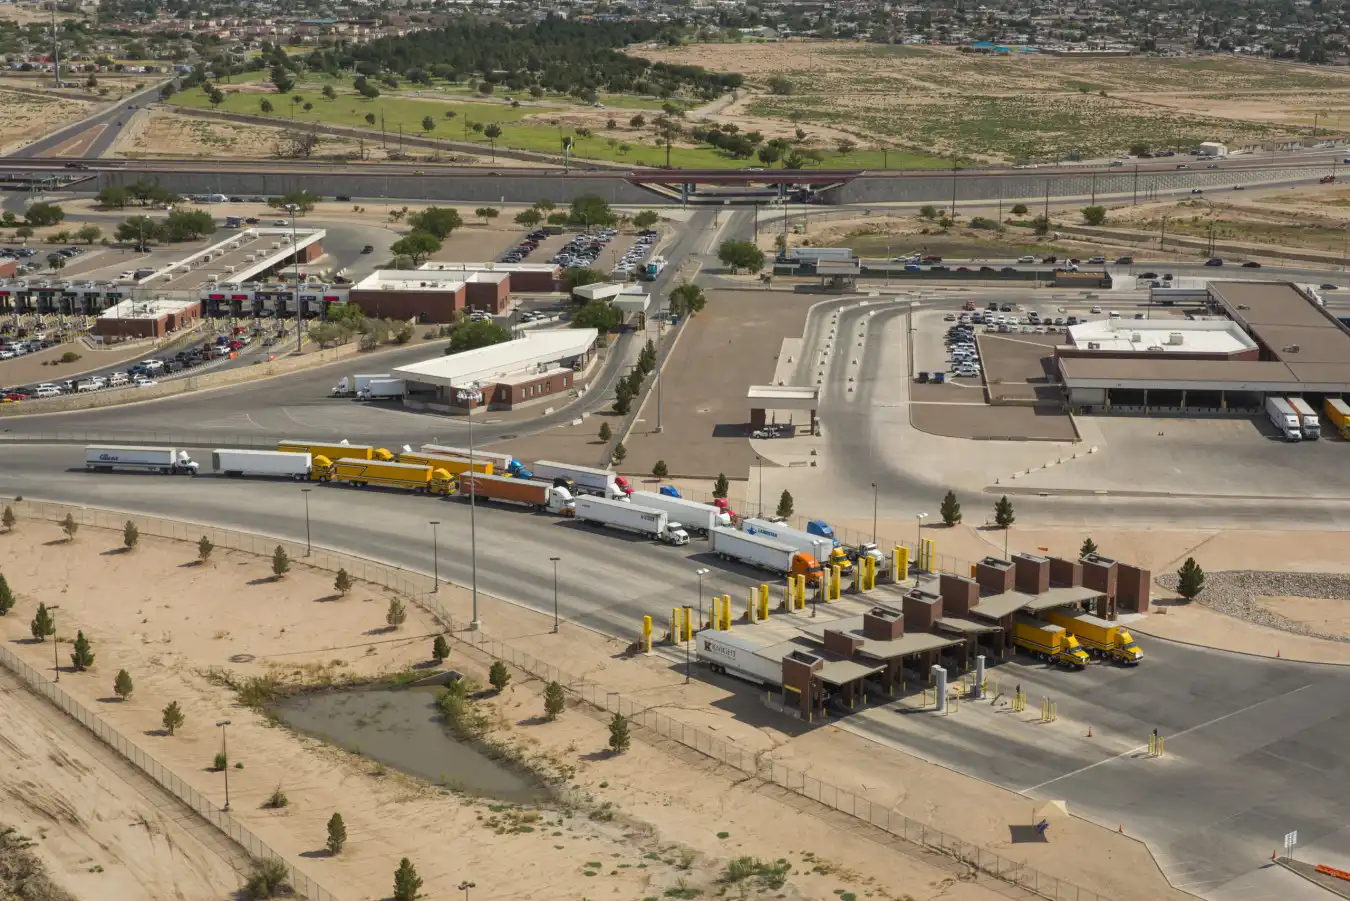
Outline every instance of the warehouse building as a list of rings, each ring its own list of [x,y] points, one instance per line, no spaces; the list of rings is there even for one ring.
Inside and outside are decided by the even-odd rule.
[[[437,270],[378,270],[351,288],[347,296],[367,313],[380,318],[411,319],[431,323],[447,323],[452,321],[456,312],[463,310],[476,310],[499,315],[510,310],[510,275],[501,272],[483,271],[444,273]]]
[[[101,312],[92,329],[94,334],[103,338],[159,338],[174,332],[195,327],[201,317],[201,303],[195,300],[175,300],[164,298],[156,298],[147,300],[124,300]]]
[[[555,264],[505,263],[497,262],[449,262],[437,261],[425,263],[418,271],[445,275],[458,278],[477,272],[506,273],[509,277],[509,290],[515,294],[536,293],[556,293],[560,288],[561,268]]]
[[[1225,318],[1207,321],[1139,321],[1095,322],[1071,328],[1069,344],[1056,349],[1056,362],[1068,407],[1078,413],[1126,412],[1171,415],[1259,412],[1268,394],[1322,397],[1350,394],[1350,330],[1292,283],[1244,282],[1210,282],[1207,288],[1209,311]]]
[[[562,404],[585,378],[595,357],[598,338],[597,329],[563,329],[529,334],[507,342],[423,361],[394,370],[390,376],[406,380],[409,395],[404,403],[409,409],[463,415],[482,409],[507,410],[538,404]]]

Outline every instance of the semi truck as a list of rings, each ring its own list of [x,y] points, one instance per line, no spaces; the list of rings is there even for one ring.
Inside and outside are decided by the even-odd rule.
[[[654,281],[661,273],[665,269],[667,262],[664,256],[655,256],[644,265],[641,271],[641,279],[647,281]]]
[[[774,688],[782,684],[782,660],[773,660],[757,653],[765,644],[747,635],[715,630],[703,630],[697,634],[696,656],[699,661],[706,664],[712,672],[729,674],[758,685]]]
[[[1013,643],[1015,647],[1024,649],[1037,659],[1048,661],[1067,668],[1084,669],[1090,659],[1075,637],[1062,626],[1019,617],[1013,624]]]
[[[488,475],[494,475],[494,463],[489,460],[476,459],[471,464],[468,459],[449,455],[407,452],[401,452],[398,456],[398,462],[426,465],[447,471],[450,475],[457,476],[463,473],[469,472],[472,467],[472,472]]]
[[[508,454],[474,449],[472,455],[473,461],[488,460],[493,462],[495,475],[509,475],[516,478],[529,479],[534,478],[534,474],[517,459]],[[470,459],[470,450],[466,448],[423,443],[420,448],[422,453],[444,455]],[[405,451],[412,451],[409,447],[405,446]]]
[[[833,538],[812,534],[791,528],[783,524],[761,519],[746,519],[741,521],[741,530],[749,534],[761,535],[810,554],[815,559],[827,565],[838,565],[844,572],[852,571],[853,565],[844,548],[836,546]]]
[[[575,512],[575,501],[568,490],[543,481],[483,474],[463,474],[458,481],[458,494],[463,497],[474,496],[477,501],[495,501],[520,504],[530,506],[539,511],[565,516],[573,516]]]
[[[1062,627],[1079,641],[1090,655],[1113,660],[1128,665],[1136,665],[1143,660],[1143,654],[1128,631],[1120,624],[1081,612],[1064,609],[1048,610],[1044,615],[1049,622]]]
[[[568,488],[574,495],[591,494],[613,499],[630,495],[633,492],[626,479],[608,470],[550,461],[536,461],[533,466],[533,473],[536,478],[552,481],[555,485]]]
[[[388,372],[383,374],[358,374],[351,376],[344,376],[335,384],[331,392],[332,396],[342,396],[351,397],[358,396],[373,380],[390,379]]]
[[[643,491],[636,491],[630,497],[631,502],[642,506],[665,511],[669,517],[676,519],[687,528],[706,536],[711,529],[720,526],[730,526],[731,522],[730,516],[716,507],[666,494]]]
[[[1350,440],[1350,404],[1339,398],[1325,398],[1323,409],[1328,419],[1344,439]]]
[[[674,546],[681,546],[688,543],[689,537],[679,522],[671,522],[665,511],[628,502],[595,496],[580,496],[575,499],[575,516],[578,520],[644,535]]]
[[[297,453],[277,451],[242,449],[214,449],[212,453],[212,467],[215,472],[228,477],[257,476],[268,476],[290,478],[298,481],[310,479],[312,460],[310,453]]]
[[[362,459],[339,459],[325,465],[317,460],[314,469],[317,480],[352,485],[357,487],[376,486],[409,489],[417,493],[448,495],[454,491],[454,480],[446,471],[426,465]]]
[[[1320,419],[1310,404],[1303,397],[1288,397],[1287,401],[1299,419],[1303,440],[1318,440],[1321,436],[1321,430]]]
[[[806,533],[830,539],[836,547],[840,545],[840,542],[831,526],[823,520],[812,520],[807,523]]]
[[[848,262],[854,258],[853,250],[847,247],[825,248],[803,247],[794,247],[787,250],[786,254],[780,255],[779,260],[784,262],[811,263],[817,263],[822,261],[843,262]]]
[[[185,450],[163,447],[125,446],[105,446],[95,445],[86,447],[86,469],[90,471],[110,472],[114,469],[125,469],[158,472],[162,474],[182,474],[197,475],[198,465]]]
[[[733,528],[717,527],[709,532],[712,552],[722,558],[740,562],[781,575],[804,575],[808,583],[814,585],[819,583],[822,573],[821,566],[813,555],[764,536],[746,533]]]
[[[1275,396],[1267,396],[1265,403],[1266,416],[1286,441],[1297,442],[1302,440],[1302,427],[1298,416],[1290,405],[1285,399]]]
[[[279,443],[278,450],[282,452],[310,454],[313,458],[324,457],[330,462],[340,459],[358,459],[390,461],[394,460],[394,455],[384,448],[377,448],[371,445],[356,445],[348,443],[344,440],[336,443],[301,440],[286,440]]]
[[[367,381],[364,386],[358,388],[356,396],[358,400],[382,400],[403,399],[407,394],[406,382],[402,379],[388,378],[374,378]]]

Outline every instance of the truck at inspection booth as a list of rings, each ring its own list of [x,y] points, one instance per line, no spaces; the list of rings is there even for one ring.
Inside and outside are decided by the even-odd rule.
[[[1033,657],[1065,667],[1082,670],[1088,665],[1089,658],[1075,637],[1062,626],[1020,617],[1014,621],[1013,642],[1015,647],[1028,651]]]
[[[278,445],[278,451],[293,453],[307,453],[314,457],[322,456],[331,461],[342,459],[357,459],[391,461],[395,458],[388,450],[370,445],[357,445],[342,441],[337,443],[322,441],[298,440],[283,440]]]
[[[719,526],[709,532],[712,552],[725,559],[736,561],[783,576],[803,575],[808,583],[814,585],[819,584],[822,574],[821,565],[812,554],[760,535],[749,534],[738,530]]]
[[[495,475],[509,475],[517,478],[530,479],[534,477],[532,472],[523,465],[521,461],[507,454],[476,449],[435,444],[424,444],[420,446],[421,453],[450,456],[468,459],[472,457],[475,463],[481,460],[492,461]],[[405,445],[404,452],[411,452],[411,448]]]
[[[536,461],[533,466],[534,478],[549,480],[561,487],[566,487],[575,494],[590,494],[608,498],[620,498],[633,493],[626,479],[608,470],[550,461]]]
[[[837,546],[832,534],[828,536],[800,531],[789,527],[784,524],[762,519],[746,519],[741,521],[741,530],[749,534],[760,535],[810,554],[824,565],[837,564],[843,572],[852,571],[853,565],[844,548]]]
[[[1143,654],[1128,631],[1121,624],[1067,608],[1060,608],[1047,611],[1043,614],[1048,622],[1061,627],[1078,640],[1090,655],[1101,657],[1129,665],[1136,665],[1143,660]]]
[[[314,470],[320,481],[351,485],[357,487],[375,486],[408,489],[418,493],[445,495],[453,493],[455,480],[444,469],[435,469],[428,465],[357,459],[337,459],[324,466],[323,460],[316,460]]]

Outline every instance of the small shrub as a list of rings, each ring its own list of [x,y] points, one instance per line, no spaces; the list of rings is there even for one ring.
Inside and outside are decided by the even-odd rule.
[[[631,742],[631,738],[628,720],[621,714],[616,712],[611,719],[609,726],[609,749],[616,754],[620,754],[629,749]]]
[[[340,813],[335,812],[328,821],[326,847],[330,854],[335,855],[340,853],[347,840],[347,834],[344,821]]]
[[[264,803],[263,806],[270,809],[279,809],[286,808],[289,803],[288,797],[284,792],[279,783],[278,785]]]
[[[275,578],[280,579],[289,571],[291,566],[289,558],[284,548],[280,544],[275,548],[272,560],[272,571]]]
[[[224,771],[228,765],[227,755],[223,752],[216,752],[212,769],[217,772]]]
[[[433,642],[432,657],[438,665],[443,662],[450,656],[450,650],[447,641],[443,635],[437,635]]]
[[[68,541],[72,541],[79,528],[79,523],[75,521],[73,514],[68,513],[66,517],[61,524],[62,530],[66,536]]]
[[[162,724],[164,728],[170,736],[175,735],[177,729],[181,727],[185,721],[185,716],[180,707],[177,701],[172,701],[162,709]]]
[[[291,888],[288,882],[289,869],[285,862],[275,857],[271,857],[254,861],[253,866],[243,890],[246,897],[255,901],[291,894]]]
[[[510,673],[503,661],[497,660],[490,666],[489,677],[489,682],[497,692],[501,692],[506,688],[510,681]]]
[[[337,592],[344,598],[352,588],[353,582],[351,577],[344,568],[340,568],[335,578],[334,587]]]
[[[214,545],[207,536],[203,535],[199,540],[198,545],[198,560],[203,565],[209,562],[210,557],[214,549]]]
[[[562,686],[558,681],[554,680],[547,685],[544,695],[545,717],[548,721],[554,721],[565,710],[565,696]]]
[[[114,692],[120,699],[124,701],[132,695],[134,687],[132,679],[129,674],[125,669],[120,669],[116,676],[114,683]]]
[[[6,615],[15,606],[15,599],[4,575],[0,572],[0,616]]]
[[[17,520],[11,506],[6,505],[2,516],[0,516],[0,525],[2,523],[7,533],[12,531]]]
[[[124,527],[123,534],[124,546],[129,550],[133,549],[138,545],[139,539],[139,532],[138,528],[132,520],[127,520]]]
[[[81,355],[73,351],[65,351],[58,360],[62,363],[72,363],[81,359]]]
[[[406,606],[396,597],[391,599],[386,613],[386,623],[395,628],[399,627],[406,621],[407,615]]]

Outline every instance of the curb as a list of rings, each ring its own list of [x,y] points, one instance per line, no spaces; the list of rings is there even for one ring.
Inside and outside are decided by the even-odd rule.
[[[1345,662],[1319,661],[1295,657],[1273,657],[1253,652],[1226,648],[1162,636],[1132,624],[1131,631],[1148,636],[1153,639],[1167,642],[1178,645],[1237,655],[1260,660],[1277,661],[1308,665],[1334,667],[1350,667],[1350,661]]]

